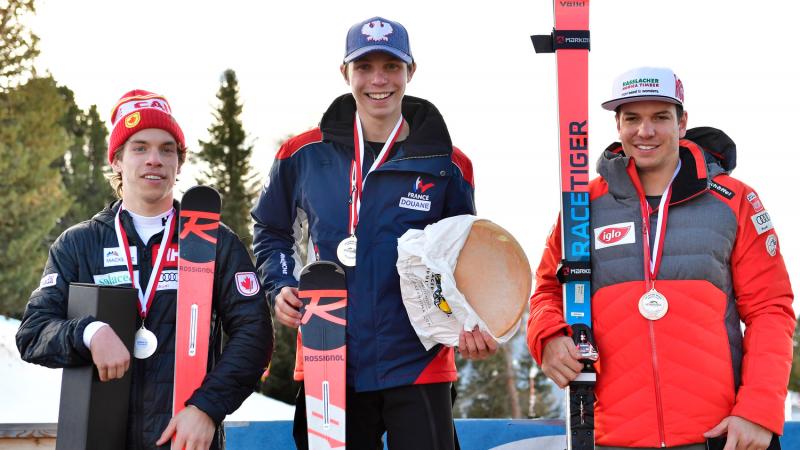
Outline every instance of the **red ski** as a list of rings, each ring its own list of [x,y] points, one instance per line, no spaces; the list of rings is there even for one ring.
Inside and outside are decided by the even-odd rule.
[[[598,357],[591,326],[591,262],[589,179],[588,126],[588,57],[590,44],[589,29],[589,0],[554,0],[555,27],[551,35],[531,36],[537,53],[556,53],[558,93],[559,136],[561,187],[561,213],[562,259],[557,278],[562,282],[565,320],[572,330],[572,336],[584,365],[582,371],[566,390],[566,415],[567,449],[572,450],[594,450],[594,390],[596,378],[594,363]]]
[[[177,296],[173,417],[185,407],[185,403],[201,384],[207,372],[211,313],[217,237],[219,225],[221,201],[219,195],[213,188],[205,186],[196,186],[189,189],[183,196],[181,203],[179,230],[179,284]]]
[[[333,262],[319,261],[307,265],[301,272],[299,284],[299,298],[303,301],[301,326],[304,381],[309,450],[345,449],[346,350],[346,327],[347,291],[344,270]]]

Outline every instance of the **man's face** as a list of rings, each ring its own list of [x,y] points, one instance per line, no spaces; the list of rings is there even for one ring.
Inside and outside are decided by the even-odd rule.
[[[177,176],[180,172],[180,166],[178,154],[178,146],[173,136],[166,131],[159,129],[144,129],[132,135],[125,143],[120,156],[114,160],[112,167],[115,172],[121,173],[123,182],[123,200],[127,208],[138,214],[145,215],[157,215],[167,210],[172,206],[173,190]]]
[[[637,169],[641,172],[665,170],[669,171],[674,170],[678,159],[679,140],[684,137],[686,132],[687,116],[685,110],[682,117],[676,117],[676,106],[670,102],[653,101],[630,102],[622,105],[616,118],[618,133],[625,154],[634,158]]]
[[[369,118],[380,120],[397,118],[401,111],[401,103],[407,83],[411,80],[416,67],[413,63],[410,67],[401,60],[387,53],[379,52],[372,52],[359,59],[342,66],[341,71],[351,88],[360,116],[365,120]]]

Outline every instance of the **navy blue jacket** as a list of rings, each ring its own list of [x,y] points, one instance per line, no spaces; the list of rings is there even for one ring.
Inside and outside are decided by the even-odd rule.
[[[83,333],[93,316],[66,320],[69,283],[132,286],[124,259],[108,257],[119,249],[114,226],[114,217],[120,205],[118,201],[89,219],[66,230],[52,245],[40,288],[32,293],[15,340],[24,361],[55,368],[92,365],[91,351],[83,344]],[[218,232],[208,366],[209,373],[187,402],[206,412],[218,426],[211,449],[224,449],[224,436],[221,424],[226,415],[233,413],[252,392],[272,353],[272,331],[269,313],[263,292],[237,289],[236,273],[253,272],[252,260],[234,232],[222,223]],[[172,416],[176,308],[178,231],[176,226],[151,306],[146,318],[146,327],[158,337],[158,347],[154,355],[142,361],[131,356],[132,381],[128,422],[128,449],[152,449]],[[147,244],[140,239],[126,210],[119,216],[137,256],[133,269],[146,281],[151,275],[163,231],[151,237]],[[228,338],[223,351],[223,329]],[[169,448],[169,442],[159,448]],[[176,212],[180,205],[175,201]],[[137,327],[142,325],[138,317]]]
[[[402,302],[397,271],[397,239],[409,229],[421,229],[446,217],[475,213],[471,161],[452,144],[446,126],[438,110],[426,100],[405,96],[402,105],[403,115],[410,126],[410,134],[405,140],[396,143],[386,162],[368,176],[363,190],[357,233],[357,267],[345,267],[349,299],[347,315],[347,383],[360,392],[413,384],[452,381],[456,379],[453,350],[439,345],[426,352],[413,330]],[[349,174],[354,155],[353,127],[355,102],[351,94],[336,99],[324,115],[319,127],[289,139],[279,150],[262,193],[252,212],[255,221],[254,248],[259,275],[271,300],[283,286],[296,286],[299,272],[306,263],[318,260],[339,262],[336,253],[337,245],[348,236],[350,185]],[[294,379],[302,379],[302,359],[298,358]]]

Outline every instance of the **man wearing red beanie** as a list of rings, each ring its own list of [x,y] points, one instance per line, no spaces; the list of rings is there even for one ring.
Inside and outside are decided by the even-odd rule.
[[[165,97],[143,90],[134,90],[125,94],[113,108],[108,159],[114,172],[109,181],[120,199],[90,219],[68,229],[52,244],[40,286],[32,293],[16,338],[23,360],[49,367],[70,367],[95,364],[101,381],[121,378],[130,368],[132,380],[128,422],[127,449],[170,448],[170,438],[175,437],[174,448],[198,449],[225,448],[221,424],[226,415],[235,411],[252,391],[271,355],[272,347],[271,322],[252,262],[245,248],[229,228],[220,225],[217,249],[210,349],[210,372],[179,414],[172,418],[178,233],[177,222],[179,203],[173,198],[173,189],[186,155],[185,137]],[[139,290],[139,332],[152,337],[135,346],[133,359],[112,328],[92,317],[66,320],[69,283],[132,286]],[[246,288],[236,281],[243,276],[255,283]],[[221,353],[223,328],[229,339]]]

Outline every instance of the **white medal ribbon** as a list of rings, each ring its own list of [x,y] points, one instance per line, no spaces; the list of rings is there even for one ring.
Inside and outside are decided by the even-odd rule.
[[[352,267],[356,266],[356,258],[357,240],[355,233],[358,222],[360,210],[360,202],[367,177],[385,162],[402,128],[403,119],[401,115],[379,153],[366,173],[362,175],[362,165],[364,160],[365,144],[360,116],[356,110],[354,121],[354,158],[349,176],[350,182],[350,194],[348,236],[340,242],[337,248],[337,257],[345,266]]]
[[[358,111],[356,111],[355,116],[356,139],[355,144],[356,159],[354,162],[353,172],[351,176],[351,193],[354,197],[352,203],[352,210],[355,214],[351,215],[350,226],[350,234],[354,236],[360,210],[360,200],[362,195],[366,180],[369,174],[383,164],[387,158],[390,150],[393,146],[400,131],[403,121],[402,114],[393,129],[389,135],[380,152],[376,157],[368,171],[362,177],[362,167],[364,159],[364,153],[365,143],[363,135],[362,125]]]
[[[663,219],[665,212],[665,208],[668,197],[670,197],[671,186],[681,167],[681,162],[680,159],[667,187],[661,197],[658,214],[656,228],[656,238],[654,241],[653,249],[650,253],[650,275],[653,282],[655,281],[655,271],[656,263],[660,256],[659,251],[662,238],[662,229]],[[649,223],[644,224],[646,236],[646,241],[644,244],[649,247],[650,244]],[[649,210],[645,219],[645,220],[649,221]],[[645,202],[647,204],[649,209],[649,203]]]
[[[679,172],[681,165],[680,159],[676,168],[660,200],[653,249],[651,253],[650,248],[650,206],[645,197],[642,205],[644,237],[645,254],[649,257],[649,265],[645,260],[645,276],[651,289],[640,297],[638,304],[638,308],[641,315],[651,321],[658,320],[665,316],[669,307],[668,299],[655,289],[655,284],[657,263],[660,259],[661,241],[665,239],[666,230],[663,225],[668,207],[668,201],[671,196],[672,183]]]
[[[145,292],[142,291],[139,281],[135,278],[131,261],[129,245],[125,231],[121,225],[120,214],[125,206],[121,204],[115,217],[115,230],[119,247],[122,249],[132,285],[137,289],[140,305],[140,314],[143,319],[146,317],[150,303],[154,295],[154,288],[156,281],[160,276],[163,266],[163,259],[169,242],[174,230],[175,220],[175,212],[174,207],[166,218],[168,223],[165,227],[157,257]],[[139,262],[141,268],[142,262],[140,255]]]

